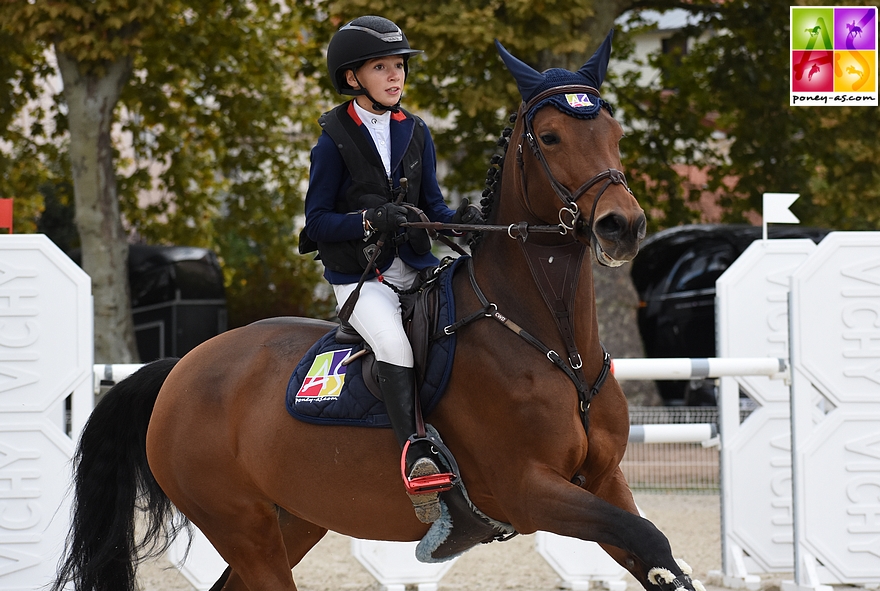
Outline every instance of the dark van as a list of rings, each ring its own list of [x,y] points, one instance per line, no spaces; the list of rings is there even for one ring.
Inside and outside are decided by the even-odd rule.
[[[646,356],[653,358],[678,357],[703,358],[716,356],[715,315],[715,282],[752,242],[762,238],[762,227],[739,225],[707,224],[674,227],[653,234],[643,242],[639,253],[632,263],[631,276],[639,298],[638,325]],[[715,380],[692,380],[688,381],[657,381],[658,390],[666,405],[715,405]],[[769,239],[809,238],[818,243],[830,230],[792,226],[770,226]]]

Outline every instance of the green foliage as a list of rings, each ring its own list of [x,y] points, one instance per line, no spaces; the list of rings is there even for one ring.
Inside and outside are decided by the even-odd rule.
[[[107,63],[136,53],[145,39],[149,40],[157,37],[155,17],[163,12],[175,12],[180,9],[180,3],[170,0],[95,0],[91,2],[55,0],[49,1],[6,3],[3,8],[5,28],[17,37],[31,43],[53,44],[58,52],[67,54],[80,64],[81,73],[100,73]]]
[[[276,4],[205,0],[190,2],[189,9],[172,16],[163,24],[162,43],[146,45],[136,59],[134,80],[124,91],[123,129],[131,139],[134,152],[124,160],[130,172],[119,183],[125,216],[147,241],[207,246],[216,249],[224,265],[230,301],[230,322],[233,326],[275,313],[319,314],[327,309],[320,300],[312,307],[314,285],[319,279],[315,265],[297,255],[296,217],[302,213],[302,191],[307,172],[302,158],[320,132],[316,122],[323,104],[313,77],[302,73],[304,59],[315,60],[322,50],[305,35],[304,12],[282,11]],[[144,207],[138,201],[145,190],[161,195]]]
[[[39,140],[45,136],[45,108],[38,102],[45,81],[51,73],[38,44],[28,41],[0,26],[0,46],[4,49],[0,54],[0,136],[7,148],[0,150],[0,198],[14,198],[14,231],[19,232],[31,232],[35,230],[35,219],[43,208],[43,199],[37,188],[52,176],[42,152],[51,152],[50,158],[58,152],[51,146],[42,147]]]
[[[649,63],[661,73],[651,87],[638,86],[634,72],[611,79],[627,128],[627,137],[622,143],[629,178],[655,229],[700,220],[695,202],[703,191],[717,192],[726,222],[741,222],[751,213],[760,214],[763,192],[789,192],[802,194],[793,209],[804,224],[844,229],[877,229],[880,225],[880,185],[878,179],[880,116],[876,107],[789,107],[789,9],[787,4],[732,0],[724,3],[696,2],[682,7],[692,11],[699,22],[678,34],[694,38],[711,31],[686,54],[653,55]],[[688,180],[685,166],[705,172],[705,180]]]
[[[234,0],[97,0],[93,2],[21,2],[0,4],[0,43],[11,50],[0,55],[0,136],[12,149],[0,148],[0,196],[16,196],[16,231],[45,231],[65,245],[76,245],[77,239],[68,224],[72,222],[69,165],[65,160],[66,123],[61,95],[34,105],[53,70],[44,62],[51,49],[74,58],[81,72],[100,79],[109,63],[126,56],[133,61],[133,73],[117,106],[117,186],[125,225],[147,242],[211,247],[219,254],[227,277],[232,326],[274,313],[325,314],[328,306],[314,295],[318,265],[297,254],[296,218],[301,215],[307,164],[303,158],[319,132],[316,116],[327,106],[315,81],[324,75],[313,64],[323,61],[323,50],[308,31],[308,25],[319,20],[313,7]],[[21,128],[21,121],[32,121],[29,129]]]

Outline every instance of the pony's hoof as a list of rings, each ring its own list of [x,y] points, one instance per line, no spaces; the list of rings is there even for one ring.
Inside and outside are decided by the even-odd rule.
[[[682,566],[684,573],[680,577],[676,577],[672,572],[665,568],[659,567],[652,568],[648,573],[648,580],[659,587],[661,591],[678,591],[692,589],[696,591],[705,591],[705,588],[699,580],[692,579],[688,571],[692,572],[692,569],[682,561],[678,563]]]
[[[439,500],[439,493],[433,491],[432,493],[414,494],[408,494],[413,505],[416,516],[422,523],[429,524],[439,519],[441,515],[441,510]],[[410,479],[426,476],[432,476],[440,473],[439,469],[433,461],[427,458],[419,458],[414,464],[409,476]]]

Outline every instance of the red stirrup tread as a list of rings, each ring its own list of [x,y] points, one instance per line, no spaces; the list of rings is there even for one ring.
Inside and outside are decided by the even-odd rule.
[[[401,474],[407,494],[414,495],[418,495],[445,492],[452,489],[454,485],[455,475],[449,472],[421,476],[410,479],[406,473],[406,455],[411,442],[407,441],[404,446],[401,456],[400,464]]]

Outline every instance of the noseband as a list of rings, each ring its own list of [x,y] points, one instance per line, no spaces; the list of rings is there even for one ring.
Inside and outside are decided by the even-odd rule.
[[[588,224],[591,239],[596,239],[593,229],[594,217],[599,200],[611,184],[621,185],[632,194],[626,182],[625,175],[622,171],[610,168],[592,177],[572,193],[569,189],[555,178],[535,136],[531,121],[528,114],[534,106],[550,96],[567,93],[587,93],[599,98],[599,91],[591,86],[581,85],[565,85],[548,89],[540,93],[522,106],[520,111],[524,117],[524,130],[522,136],[527,141],[532,152],[543,168],[552,188],[565,206],[559,210],[559,224],[567,230],[574,230],[581,213],[577,201],[590,189],[601,181],[606,181],[594,198]],[[522,155],[522,139],[517,147],[517,162],[520,172],[522,193],[529,210],[535,215],[530,206],[526,186],[524,165]],[[567,224],[564,217],[567,212],[571,217],[571,223]]]

